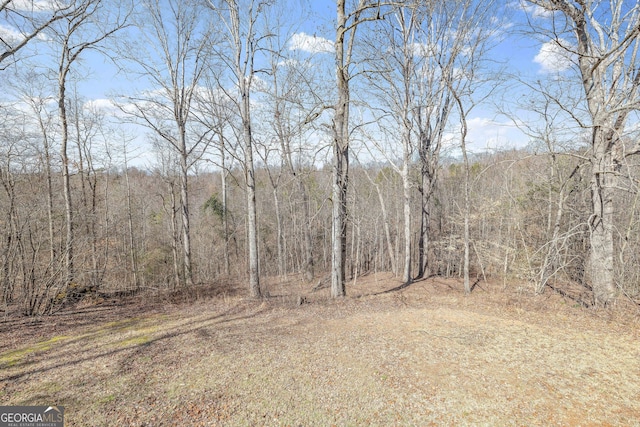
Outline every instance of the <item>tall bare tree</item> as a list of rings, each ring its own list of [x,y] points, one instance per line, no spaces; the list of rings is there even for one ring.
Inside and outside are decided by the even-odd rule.
[[[196,119],[204,126],[210,129],[214,133],[212,145],[216,146],[218,152],[212,161],[220,168],[221,204],[219,214],[222,222],[224,246],[224,273],[227,277],[230,273],[230,250],[229,246],[230,240],[229,222],[228,195],[229,188],[228,181],[233,161],[229,152],[234,152],[232,141],[237,138],[229,137],[228,132],[233,128],[232,124],[234,117],[234,105],[229,99],[221,88],[220,75],[210,66],[208,71],[203,81],[203,87],[198,94]]]
[[[363,23],[380,19],[380,10],[388,4],[366,0],[359,0],[352,10],[348,11],[346,0],[338,0],[336,3],[337,9],[335,43],[334,41],[335,55],[337,96],[334,108],[334,114],[332,127],[333,137],[332,147],[333,153],[331,201],[332,201],[331,276],[331,296],[335,298],[346,295],[345,279],[347,235],[347,193],[349,178],[349,158],[350,124],[349,119],[351,99],[350,85],[352,77],[353,57],[357,29]]]
[[[499,82],[499,74],[493,70],[491,79],[487,76],[488,70],[483,69],[491,42],[497,34],[492,9],[492,0],[485,1],[465,0],[457,3],[452,14],[457,17],[454,27],[452,43],[450,47],[456,59],[453,64],[453,68],[447,66],[441,71],[447,71],[442,74],[457,109],[457,115],[460,125],[460,146],[462,154],[464,170],[463,243],[464,247],[463,264],[463,271],[464,289],[467,294],[472,291],[469,278],[470,260],[470,246],[471,184],[468,142],[468,118],[473,109],[491,94]]]
[[[390,114],[396,125],[389,130],[394,134],[390,139],[396,139],[395,134],[400,132],[401,148],[401,159],[387,157],[390,164],[402,179],[403,197],[403,218],[404,248],[402,280],[408,284],[412,278],[412,223],[411,204],[412,206],[410,171],[413,161],[414,148],[416,144],[414,136],[414,117],[419,99],[416,95],[420,93],[417,86],[421,80],[420,72],[424,59],[421,25],[425,14],[421,2],[407,2],[394,8],[389,17],[376,25],[376,35],[369,40],[371,54],[369,54],[371,65],[369,85],[373,87],[379,97],[381,106],[385,114]],[[397,151],[393,146],[394,157]]]
[[[311,281],[315,275],[311,217],[309,203],[309,193],[307,181],[309,165],[313,162],[306,160],[313,157],[312,153],[316,148],[311,145],[307,137],[326,108],[325,92],[321,88],[326,82],[320,76],[319,67],[312,65],[319,56],[327,53],[325,49],[305,57],[300,57],[291,46],[292,41],[295,36],[293,28],[285,24],[290,17],[290,11],[281,8],[271,15],[274,20],[272,26],[283,29],[280,34],[276,34],[267,40],[269,65],[264,90],[268,113],[272,118],[264,121],[271,125],[264,131],[273,135],[280,151],[281,165],[289,174],[295,183],[302,219],[301,225],[302,243],[302,268],[305,280]]]
[[[267,33],[259,33],[257,26],[258,21],[268,10],[271,4],[267,1],[245,0],[231,0],[217,1],[209,0],[209,5],[224,25],[226,32],[225,41],[219,48],[214,46],[216,57],[222,60],[227,66],[232,76],[235,91],[229,93],[229,97],[236,105],[241,121],[241,131],[243,146],[247,217],[248,263],[249,271],[249,286],[252,297],[257,298],[261,297],[258,243],[258,233],[256,199],[256,182],[253,156],[254,152],[254,142],[251,98],[252,86],[256,80],[256,70],[255,66],[256,58],[262,47],[260,43],[271,35]]]
[[[74,211],[72,198],[69,147],[69,122],[67,88],[68,80],[73,69],[83,52],[98,49],[105,40],[126,26],[130,11],[104,4],[101,0],[77,0],[74,4],[75,13],[64,17],[57,21],[50,29],[55,41],[58,52],[57,85],[57,92],[56,96],[60,126],[60,153],[62,164],[63,193],[65,202],[66,236],[65,244],[66,282],[70,283],[74,278]]]
[[[209,130],[197,129],[190,125],[193,120],[192,111],[196,91],[207,65],[208,46],[211,34],[203,16],[201,5],[198,1],[148,0],[143,3],[143,17],[137,25],[146,43],[142,45],[136,43],[127,47],[126,56],[139,67],[143,76],[151,82],[154,87],[127,98],[128,105],[123,105],[123,109],[167,143],[169,147],[177,153],[180,167],[180,216],[182,227],[182,262],[184,282],[188,287],[194,284],[193,273],[189,204],[189,169],[201,156],[209,142]]]
[[[622,139],[631,113],[640,108],[640,67],[638,67],[640,42],[640,5],[622,0],[599,1],[587,0],[528,0],[550,12],[546,25],[536,28],[537,32],[546,36],[551,43],[576,61],[588,114],[588,118],[580,123],[591,132],[591,215],[588,222],[590,243],[587,270],[597,303],[610,304],[618,294],[614,272],[614,230],[615,192],[617,169],[625,157],[640,151],[640,145],[625,148]]]

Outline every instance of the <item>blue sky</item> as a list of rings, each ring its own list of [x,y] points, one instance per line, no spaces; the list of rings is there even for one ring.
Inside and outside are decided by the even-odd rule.
[[[552,73],[562,73],[566,64],[553,46],[544,44],[519,32],[523,23],[524,13],[518,3],[504,3],[502,8],[497,8],[496,15],[508,17],[503,23],[502,40],[491,53],[493,59],[511,73],[518,74],[531,79],[545,78]],[[318,61],[326,62],[330,66],[333,60],[331,50],[331,40],[334,36],[333,23],[335,19],[335,2],[330,0],[317,1],[289,0],[288,7],[307,16],[305,20],[295,25],[296,31],[289,44],[290,49],[314,52]],[[522,147],[529,140],[513,124],[509,118],[500,115],[493,106],[499,100],[491,100],[476,108],[469,118],[469,134],[468,141],[472,150],[505,148],[513,146]],[[79,84],[83,97],[99,105],[106,105],[106,100],[111,94],[126,92],[132,83],[123,75],[118,73],[117,67],[100,53],[94,52],[85,52],[82,59],[83,69],[88,71],[86,77]],[[11,36],[12,27],[0,17],[0,35],[6,37]],[[543,20],[545,15],[530,7],[529,14]],[[6,76],[12,69],[1,71]],[[30,0],[19,0],[26,4]],[[296,17],[300,13],[290,13]],[[45,39],[38,43],[46,44]],[[35,48],[42,52],[41,48]]]

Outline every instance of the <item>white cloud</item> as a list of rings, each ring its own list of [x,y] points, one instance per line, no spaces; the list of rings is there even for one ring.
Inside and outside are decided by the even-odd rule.
[[[295,67],[299,65],[300,65],[300,61],[297,61],[299,60],[288,58],[290,59],[285,59],[281,61],[280,61],[276,64],[280,67]]]
[[[107,113],[115,113],[119,111],[118,107],[112,100],[108,99],[101,98],[97,99],[86,101],[83,108],[90,111],[103,111]]]
[[[18,31],[11,27],[0,24],[0,38],[8,43],[14,43],[20,41],[24,39],[24,35]]]
[[[538,53],[534,58],[534,62],[539,64],[541,67],[540,71],[545,73],[562,72],[569,69],[575,61],[575,54],[571,51],[575,50],[568,41],[560,38],[560,39],[548,41],[542,45]]]
[[[517,1],[514,1],[508,4],[508,7],[514,10],[519,10],[523,11],[533,18],[548,18],[552,17],[554,12],[544,8],[544,7],[538,5],[532,4],[528,1],[521,0]]]
[[[498,121],[494,119],[483,117],[475,117],[467,120],[467,136],[466,141],[467,149],[471,152],[478,152],[499,150],[507,148],[521,148],[527,145],[529,138],[519,130],[515,123],[511,121]],[[445,144],[455,155],[459,154],[460,146],[460,129],[456,131],[449,132],[444,136]]]
[[[327,39],[320,37],[308,35],[304,32],[293,34],[289,44],[289,50],[300,50],[311,53],[332,53],[334,48],[334,43]]]
[[[10,5],[11,10],[24,11],[33,11],[38,12],[51,11],[63,8],[67,6],[63,1],[51,0],[13,0]]]

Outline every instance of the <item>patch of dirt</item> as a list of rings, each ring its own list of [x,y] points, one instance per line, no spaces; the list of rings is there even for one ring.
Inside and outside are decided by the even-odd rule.
[[[552,291],[536,297],[523,286],[480,282],[471,295],[463,295],[460,280],[432,278],[396,290],[402,283],[386,274],[364,276],[347,286],[349,297],[331,301],[328,288],[312,292],[315,284],[302,283],[297,276],[268,282],[269,298],[258,301],[247,298],[243,287],[225,288],[224,292],[200,290],[198,295],[178,294],[161,298],[134,298],[122,305],[105,304],[67,310],[36,322],[14,317],[0,324],[0,405],[63,405],[67,426],[342,425],[640,425],[640,333],[637,308],[623,304],[612,309],[588,309]]]

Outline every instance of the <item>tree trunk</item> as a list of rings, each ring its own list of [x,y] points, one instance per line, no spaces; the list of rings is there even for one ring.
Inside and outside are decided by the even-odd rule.
[[[73,208],[69,168],[68,145],[68,139],[69,141],[65,89],[66,91],[66,76],[69,69],[64,66],[66,51],[66,45],[64,45],[65,54],[61,60],[58,85],[58,110],[60,122],[61,139],[61,145],[60,149],[62,165],[63,193],[65,204],[65,224],[66,228],[65,251],[65,277],[64,282],[66,286],[74,280],[74,235]]]
[[[370,179],[370,181],[374,186],[378,195],[378,198],[380,203],[383,220],[384,235],[386,238],[381,240],[386,240],[386,249],[388,253],[389,258],[393,275],[396,276],[397,274],[397,267],[395,258],[394,253],[393,243],[391,239],[391,235],[389,225],[388,213],[386,208],[386,204],[381,190],[379,185]],[[381,252],[383,252],[381,244]],[[385,265],[382,262],[381,265]]]
[[[185,284],[189,287],[194,285],[193,274],[191,248],[190,231],[189,205],[188,188],[188,164],[186,144],[184,131],[181,132],[181,144],[182,150],[180,158],[181,173],[180,178],[180,208],[182,224],[183,263]]]
[[[431,273],[429,259],[429,245],[431,236],[430,229],[430,201],[433,190],[434,182],[429,163],[426,158],[426,154],[421,154],[421,178],[419,191],[421,195],[421,225],[418,246],[418,254],[419,266],[417,278],[428,277]]]
[[[128,169],[128,165],[126,151],[126,146],[123,151],[124,155],[124,171],[126,188],[127,208],[128,235],[130,254],[131,269],[132,275],[133,289],[137,291],[140,286],[138,275],[138,260],[136,248],[136,243],[133,220],[132,195]]]
[[[173,263],[174,283],[176,289],[181,287],[181,279],[178,253],[179,235],[177,228],[178,226],[176,215],[177,207],[176,198],[174,190],[174,186],[173,182],[169,181],[168,186],[171,201],[170,208],[170,229],[172,240],[171,246]]]
[[[349,159],[349,136],[348,132],[349,114],[349,86],[348,63],[345,59],[344,43],[347,18],[345,12],[345,0],[337,0],[337,23],[335,49],[336,59],[336,74],[338,94],[338,98],[335,108],[335,113],[333,127],[334,138],[333,145],[332,192],[332,235],[331,296],[335,298],[346,295],[345,281],[347,225],[347,198]]]
[[[403,282],[408,283],[412,280],[411,273],[411,194],[409,172],[410,155],[408,145],[408,141],[405,141],[404,158],[402,171],[403,193],[404,233],[405,244],[404,253],[404,263]],[[409,138],[408,134],[405,138]]]
[[[249,283],[251,296],[258,299],[262,295],[260,287],[259,272],[259,260],[258,247],[257,224],[256,191],[253,158],[253,145],[250,118],[250,102],[248,90],[245,83],[241,83],[242,109],[243,132],[245,145],[244,150],[244,162],[246,185],[247,219],[247,231],[249,258]]]
[[[56,257],[54,224],[53,207],[53,182],[51,166],[51,155],[49,138],[46,126],[41,116],[42,113],[41,108],[34,108],[34,109],[38,117],[39,126],[42,133],[44,153],[44,157],[43,161],[46,175],[47,203],[47,216],[48,222],[49,242],[50,264],[53,265]]]
[[[284,239],[282,227],[282,223],[280,203],[278,191],[277,184],[273,187],[274,206],[276,218],[276,232],[277,246],[278,268],[278,275],[286,277],[286,264],[285,260]]]
[[[462,129],[461,136],[461,148],[463,157],[464,169],[464,247],[463,270],[464,289],[466,294],[470,294],[471,290],[469,277],[470,257],[470,233],[469,229],[470,213],[470,168],[466,145],[466,138],[468,130],[466,118],[467,111],[466,113],[462,107],[462,103],[456,94],[456,98],[459,106]]]
[[[226,277],[230,275],[229,235],[227,199],[227,174],[228,174],[225,163],[224,137],[220,133],[221,143],[220,149],[221,153],[221,176],[222,198],[222,205],[223,213],[222,218],[224,245],[224,273]]]
[[[348,153],[348,146],[343,148],[335,140],[332,191],[332,239],[331,297],[341,297],[346,295],[345,280],[347,231],[346,224],[347,202]],[[336,127],[338,127],[338,119],[336,116]]]
[[[294,175],[298,181],[298,189],[302,199],[303,215],[304,260],[303,271],[304,269],[304,277],[306,281],[312,281],[315,275],[314,269],[313,248],[313,242],[311,232],[311,221],[309,203],[309,199],[304,179],[300,173]]]
[[[7,198],[6,208],[7,208],[3,233],[4,237],[2,244],[2,252],[0,255],[1,264],[0,279],[0,286],[2,286],[2,302],[6,310],[7,303],[12,303],[15,278],[12,277],[11,266],[12,251],[16,235],[15,204],[15,183],[12,174],[9,162],[7,162],[6,170],[0,169],[0,180],[6,192]]]
[[[616,295],[616,288],[614,278],[614,256],[613,233],[614,207],[613,198],[615,174],[612,168],[613,164],[611,150],[606,148],[610,146],[612,135],[608,135],[612,131],[606,132],[601,127],[595,127],[593,138],[594,138],[591,180],[590,184],[591,192],[592,213],[589,219],[590,245],[588,264],[588,271],[596,302],[606,304],[612,301]]]

